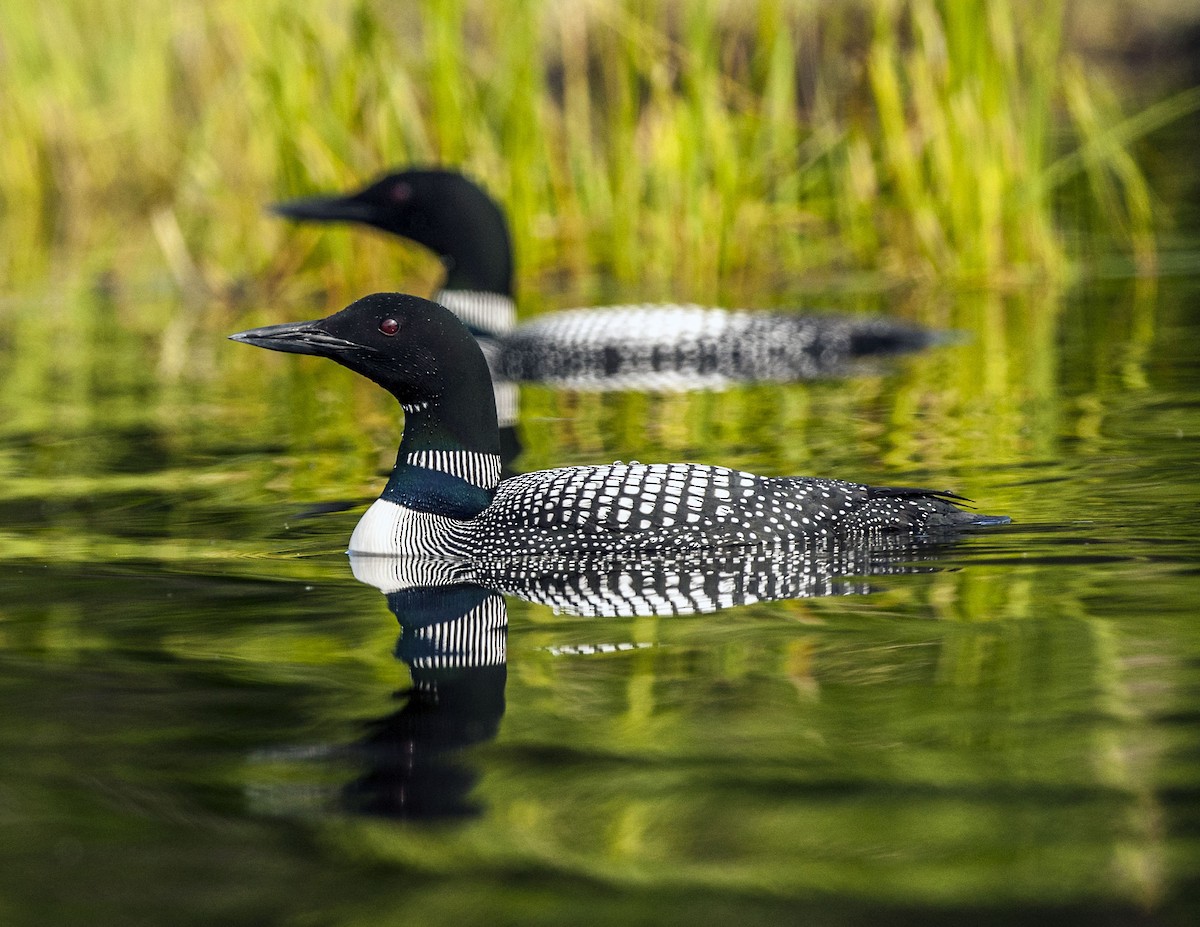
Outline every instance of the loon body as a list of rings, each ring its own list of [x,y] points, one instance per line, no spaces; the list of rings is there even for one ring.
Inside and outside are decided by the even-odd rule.
[[[454,311],[485,344],[496,381],[534,381],[587,389],[652,389],[671,390],[720,387],[730,382],[752,380],[789,381],[838,374],[853,359],[916,350],[938,342],[940,335],[880,318],[732,310],[685,305],[619,306],[555,312],[518,327],[514,310],[512,248],[503,210],[479,186],[454,170],[430,169],[389,173],[354,194],[295,199],[273,205],[275,213],[295,220],[365,224],[426,246],[441,258],[447,276],[434,300]]]
[[[821,316],[712,308],[695,305],[650,305],[642,304],[566,310],[548,314],[516,328],[504,341],[499,363],[504,375],[511,380],[542,382],[578,389],[672,391],[723,387],[734,383],[804,380],[843,374],[851,360],[930,345],[935,336],[876,317]]]
[[[279,351],[327,356],[384,387],[398,399],[406,417],[396,464],[380,498],[369,508],[351,536],[351,552],[481,561],[500,558],[678,552],[778,544],[825,533],[852,535],[920,534],[1007,522],[1008,518],[983,516],[961,509],[953,493],[907,488],[884,488],[837,480],[794,477],[773,478],[702,464],[618,464],[549,469],[500,480],[499,432],[489,370],[481,349],[466,326],[447,309],[415,296],[376,293],[323,320],[265,327],[233,335],[234,340]]]
[[[543,470],[516,476],[495,486],[491,503],[468,519],[416,510],[403,499],[383,496],[372,505],[354,531],[349,548],[357,552],[390,553],[404,551],[421,556],[476,560],[501,551],[510,556],[589,554],[676,553],[714,548],[776,545],[813,533],[923,532],[976,523],[979,517],[956,508],[953,493],[872,487],[838,480],[791,477],[769,478],[727,468],[697,464],[616,464]]]

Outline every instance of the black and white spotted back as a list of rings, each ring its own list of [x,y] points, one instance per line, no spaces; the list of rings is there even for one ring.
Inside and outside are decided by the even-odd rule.
[[[695,305],[645,304],[559,311],[517,327],[504,339],[497,369],[512,380],[545,382],[578,389],[690,390],[718,388],[735,382],[804,380],[844,373],[849,363],[858,358],[909,351],[928,346],[936,338],[932,333],[883,318],[859,316],[806,315],[709,308]]]
[[[837,480],[794,477],[769,478],[726,468],[700,464],[621,464],[585,466],[531,472],[500,483],[492,504],[470,523],[471,542],[481,553],[502,551],[526,557],[575,552],[672,551],[779,543],[819,534],[910,532],[971,524],[976,517],[933,493],[910,490],[890,490]]]

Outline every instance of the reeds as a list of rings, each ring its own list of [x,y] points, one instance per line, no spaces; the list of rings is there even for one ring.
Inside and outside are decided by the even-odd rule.
[[[136,268],[163,246],[180,285],[222,292],[298,278],[339,293],[383,284],[418,265],[347,236],[294,234],[262,216],[261,205],[272,197],[351,186],[392,165],[423,161],[461,166],[485,183],[508,207],[525,280],[555,267],[575,279],[586,273],[638,284],[646,296],[709,297],[743,277],[884,273],[890,278],[1000,281],[1063,276],[1076,253],[1058,218],[1065,190],[1076,200],[1068,214],[1117,230],[1145,264],[1152,259],[1155,212],[1130,145],[1147,125],[1119,121],[1115,100],[1063,45],[1061,3],[868,0],[825,6],[779,0],[734,5],[710,0],[593,0],[587,2],[440,0],[398,5],[375,0],[196,4],[62,0],[52,4],[8,4],[0,17],[0,189],[6,217],[0,275],[12,282],[46,275],[56,246],[99,248],[119,268],[126,247]],[[1063,184],[1083,172],[1089,184]]]

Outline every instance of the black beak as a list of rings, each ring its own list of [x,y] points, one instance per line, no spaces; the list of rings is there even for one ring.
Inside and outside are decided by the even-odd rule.
[[[363,346],[329,334],[319,327],[320,321],[308,321],[267,326],[230,335],[231,340],[281,352],[303,354],[333,358],[337,358],[352,352],[362,352]]]
[[[269,205],[270,211],[282,217],[299,221],[324,222],[369,222],[372,218],[372,210],[369,204],[353,196],[340,197],[328,196],[319,196],[283,201]]]

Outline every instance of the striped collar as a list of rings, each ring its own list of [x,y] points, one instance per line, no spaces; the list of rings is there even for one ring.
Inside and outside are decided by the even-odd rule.
[[[502,335],[513,330],[516,323],[515,305],[511,297],[502,294],[480,291],[443,289],[437,293],[433,300],[449,309],[472,329],[490,335]]]
[[[403,459],[403,463],[415,467],[442,472],[456,477],[484,489],[492,489],[499,483],[501,470],[501,459],[499,455],[469,451],[448,451],[439,450],[410,452]]]

